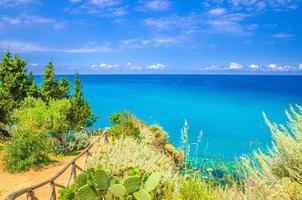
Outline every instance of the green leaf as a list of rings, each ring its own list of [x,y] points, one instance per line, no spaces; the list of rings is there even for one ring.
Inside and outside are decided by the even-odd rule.
[[[78,192],[77,199],[80,200],[99,200],[100,198],[96,191],[90,186],[89,185],[85,185],[81,187]]]
[[[111,192],[113,196],[120,198],[124,196],[126,193],[126,187],[125,189],[124,185],[120,184],[113,184],[115,185],[111,185],[109,188],[110,193]]]
[[[134,194],[135,199],[140,200],[151,200],[151,196],[149,194],[145,189],[142,189],[137,192],[135,193]]]
[[[129,194],[130,194],[137,191],[140,187],[141,183],[141,178],[138,176],[131,176],[127,178],[124,181],[124,185],[126,189],[126,193]]]
[[[159,185],[161,177],[162,177],[162,174],[160,173],[153,173],[153,175],[152,173],[146,181],[145,184],[145,189],[149,192],[153,190]]]

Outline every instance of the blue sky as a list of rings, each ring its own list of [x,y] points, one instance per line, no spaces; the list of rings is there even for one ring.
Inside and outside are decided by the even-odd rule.
[[[46,63],[51,60],[55,65],[57,73],[66,74],[77,72],[82,73],[194,73],[285,73],[298,74],[302,72],[302,2],[297,0],[181,0],[57,0],[0,0],[0,50],[2,54],[7,50],[17,53],[27,60],[28,69],[41,74]]]

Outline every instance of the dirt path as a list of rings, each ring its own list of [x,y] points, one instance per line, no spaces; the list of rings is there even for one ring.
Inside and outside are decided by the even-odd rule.
[[[54,158],[57,162],[52,163],[45,167],[38,170],[32,170],[23,173],[11,174],[3,170],[3,165],[4,164],[0,163],[0,199],[4,199],[6,195],[17,190],[22,188],[31,186],[38,183],[48,179],[55,174],[69,162],[75,156],[67,156],[58,158],[58,157]],[[39,199],[48,199],[49,185],[47,185],[36,191],[36,194]],[[58,179],[57,183],[65,185],[67,180],[68,180],[70,169],[69,169]],[[80,158],[77,162],[79,166],[83,166],[84,162],[84,158]],[[24,197],[17,199],[25,199]]]

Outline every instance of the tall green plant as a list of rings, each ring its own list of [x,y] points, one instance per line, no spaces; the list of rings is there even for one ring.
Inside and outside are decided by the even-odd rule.
[[[46,65],[45,70],[43,77],[43,81],[41,87],[41,93],[44,100],[44,101],[48,102],[52,99],[60,99],[68,96],[69,89],[71,85],[66,78],[55,80],[55,76],[54,69],[52,62],[50,62]]]
[[[10,115],[13,110],[19,106],[23,99],[30,95],[37,95],[35,91],[37,91],[37,87],[34,83],[32,74],[28,75],[25,68],[26,66],[26,61],[21,59],[17,54],[13,58],[8,51],[2,58],[0,65],[0,132],[6,136],[10,136],[9,135],[5,128],[10,121]]]
[[[87,101],[83,96],[82,89],[81,81],[80,81],[78,73],[76,73],[74,82],[75,86],[74,87],[74,91],[71,97],[70,98],[71,106],[70,113],[69,117],[72,128],[78,131],[79,130],[83,127],[87,127],[92,126],[92,125],[96,120],[96,116],[92,114],[91,109]]]
[[[30,168],[35,167],[46,164],[50,161],[48,154],[50,145],[49,140],[45,134],[34,133],[27,131],[15,131],[12,137],[7,144],[4,149],[4,155],[2,159],[3,160],[5,169],[10,172],[18,172],[27,170]]]

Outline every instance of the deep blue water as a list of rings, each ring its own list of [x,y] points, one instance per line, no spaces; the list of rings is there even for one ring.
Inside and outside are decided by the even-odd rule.
[[[128,110],[149,124],[156,123],[163,127],[169,134],[169,139],[175,144],[179,146],[180,130],[186,118],[190,124],[190,140],[194,142],[199,131],[203,130],[204,134],[200,153],[212,157],[222,157],[229,159],[251,151],[259,146],[263,147],[271,141],[270,134],[263,120],[263,110],[272,121],[282,122],[286,120],[284,110],[291,104],[302,104],[302,76],[271,76],[207,75],[80,75],[84,93],[92,107],[94,112],[99,118],[93,127],[101,127],[110,126],[107,118],[112,112]]]

